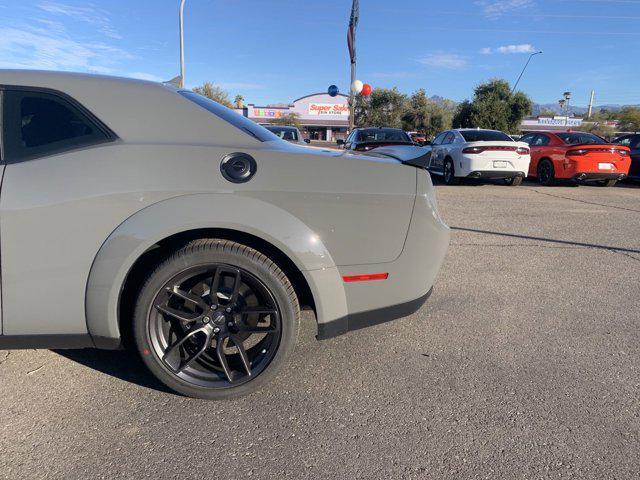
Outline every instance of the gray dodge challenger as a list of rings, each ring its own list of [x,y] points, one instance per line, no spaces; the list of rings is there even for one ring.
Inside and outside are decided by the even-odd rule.
[[[248,119],[200,95],[168,85],[127,79],[66,73],[0,70],[1,144],[0,236],[1,292],[0,348],[135,348],[151,372],[167,386],[184,395],[210,399],[222,399],[249,393],[273,376],[295,346],[302,308],[314,310],[319,340],[414,313],[429,296],[449,243],[449,230],[438,214],[433,188],[420,153],[396,152],[391,148],[367,155],[297,146],[284,141]]]

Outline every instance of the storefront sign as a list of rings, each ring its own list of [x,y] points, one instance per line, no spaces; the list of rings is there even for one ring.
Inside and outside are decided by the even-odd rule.
[[[322,116],[326,115],[343,116],[349,116],[349,108],[347,104],[316,103],[310,103],[308,107],[308,114],[311,116]]]
[[[550,118],[546,117],[542,117],[537,119],[537,125],[564,126],[578,126],[582,125],[583,120],[580,118],[572,118],[558,117]]]
[[[286,115],[289,111],[281,109],[263,108],[253,108],[253,113],[252,117],[259,118],[280,118]]]

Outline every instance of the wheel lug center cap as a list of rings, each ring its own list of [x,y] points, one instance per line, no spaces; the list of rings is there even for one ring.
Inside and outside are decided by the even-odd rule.
[[[217,325],[224,325],[226,320],[226,318],[224,314],[222,313],[217,313],[217,314],[213,316],[213,322]]]

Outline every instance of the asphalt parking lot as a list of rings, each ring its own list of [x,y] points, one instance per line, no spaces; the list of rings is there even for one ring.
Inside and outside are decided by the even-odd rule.
[[[78,351],[0,351],[0,478],[334,478],[639,478],[640,469],[640,187],[626,184],[612,188],[587,187],[542,187],[529,183],[516,188],[494,185],[436,186],[441,213],[453,230],[450,250],[430,301],[414,316],[318,343],[311,315],[305,316],[298,346],[288,369],[260,393],[234,401],[218,403],[187,399],[168,392],[151,378],[133,355],[122,352]]]

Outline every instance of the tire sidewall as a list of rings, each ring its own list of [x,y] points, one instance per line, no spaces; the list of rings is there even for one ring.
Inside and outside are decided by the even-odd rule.
[[[278,278],[278,274],[285,275],[270,261],[256,261],[256,257],[266,259],[253,249],[231,243],[231,245],[243,247],[249,251],[250,255],[239,253],[238,248],[194,249],[189,252],[186,246],[160,264],[150,276],[141,290],[136,305],[133,322],[133,331],[137,349],[144,363],[155,376],[172,390],[191,397],[216,400],[238,397],[252,392],[274,377],[294,348],[299,328],[299,308],[296,302],[292,302],[285,286]],[[231,265],[247,271],[259,279],[273,294],[281,313],[281,336],[278,349],[270,363],[256,378],[236,387],[225,389],[209,389],[191,384],[173,375],[164,365],[151,346],[149,322],[149,315],[152,303],[158,292],[170,279],[181,271],[191,267],[212,263],[219,263]]]
[[[539,163],[537,170],[538,178],[539,183],[543,185],[552,185],[555,179],[555,170],[552,163],[549,160],[545,159]],[[541,169],[544,165],[548,165],[550,169],[549,178],[545,179],[541,178],[540,173]]]

